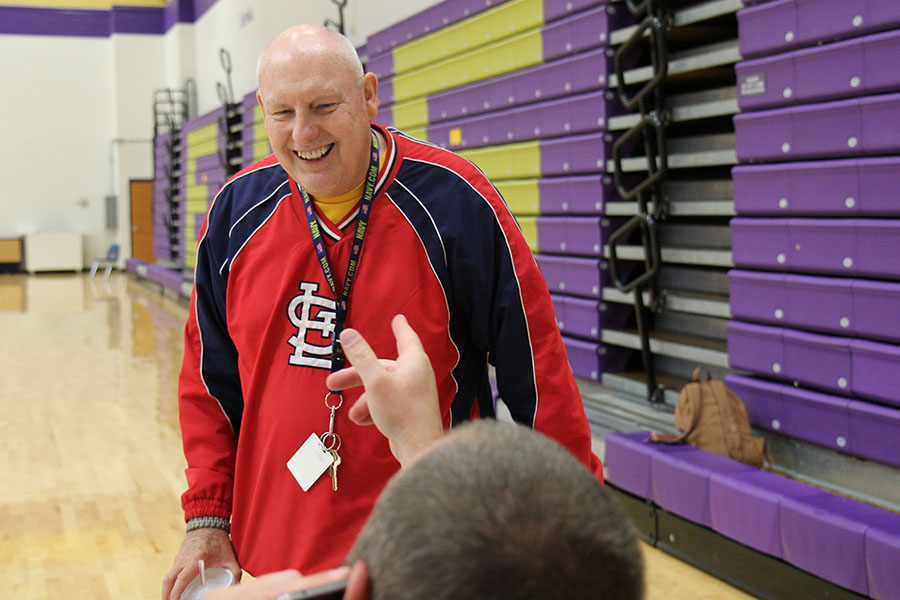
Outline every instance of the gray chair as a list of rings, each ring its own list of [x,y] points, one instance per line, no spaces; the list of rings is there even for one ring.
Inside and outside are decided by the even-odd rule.
[[[101,266],[105,267],[105,278],[108,279],[113,268],[116,266],[119,255],[119,246],[116,242],[110,245],[110,246],[105,257],[95,259],[92,265],[90,273],[90,278],[93,279],[97,271]]]

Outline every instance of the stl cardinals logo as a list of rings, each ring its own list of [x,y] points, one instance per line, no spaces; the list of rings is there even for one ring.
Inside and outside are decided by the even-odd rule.
[[[299,288],[301,293],[294,297],[289,304],[287,312],[291,324],[297,328],[297,334],[290,337],[287,342],[294,347],[294,351],[289,357],[289,364],[297,366],[306,366],[331,370],[331,354],[336,304],[335,300],[329,297],[316,295],[320,284],[312,282],[301,282]]]

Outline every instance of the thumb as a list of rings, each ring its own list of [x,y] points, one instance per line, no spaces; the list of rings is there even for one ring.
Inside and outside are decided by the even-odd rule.
[[[358,331],[351,329],[347,329],[341,332],[340,338],[341,344],[345,354],[364,382],[380,371],[384,370],[380,364],[376,355],[367,342]]]

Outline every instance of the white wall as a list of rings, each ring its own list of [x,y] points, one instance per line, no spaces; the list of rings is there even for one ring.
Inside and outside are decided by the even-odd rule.
[[[0,71],[4,97],[0,119],[0,230],[0,236],[16,236],[30,232],[78,232],[91,235],[102,229],[105,217],[103,198],[110,188],[108,161],[110,140],[114,135],[111,43],[108,39],[70,38],[27,36],[0,36]]]
[[[297,23],[323,23],[326,18],[337,21],[337,7],[326,0],[314,2],[291,0],[220,0],[194,24],[178,24],[165,35],[116,35],[106,38],[0,35],[0,80],[3,84],[0,126],[0,237],[19,236],[28,232],[77,232],[83,234],[85,266],[115,240],[121,244],[123,257],[130,256],[129,180],[153,178],[153,91],[164,87],[183,88],[187,78],[196,80],[199,115],[221,106],[215,84],[228,82],[218,56],[220,47],[229,50],[232,64],[232,87],[236,101],[256,89],[256,59],[270,38]],[[369,35],[441,0],[350,0],[345,11],[346,33],[353,43],[361,46]],[[118,230],[105,228],[105,195],[118,195]]]

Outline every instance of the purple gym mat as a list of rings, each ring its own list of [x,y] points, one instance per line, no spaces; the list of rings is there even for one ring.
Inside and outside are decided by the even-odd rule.
[[[677,451],[658,452],[651,455],[651,478],[653,493],[653,500],[661,507],[687,519],[706,526],[711,526],[709,487],[709,479],[712,473],[736,473],[756,470],[749,465],[698,449],[692,446],[686,446]]]
[[[709,480],[709,498],[712,528],[722,534],[762,552],[777,557],[782,557],[779,506],[783,497],[806,498],[825,493],[815,488],[767,471],[751,470],[735,472],[720,472],[711,474]]]
[[[781,537],[783,558],[794,565],[835,583],[864,595],[868,595],[865,537],[869,528],[891,531],[897,531],[900,524],[900,515],[830,493],[801,498],[783,497],[780,505]]]

